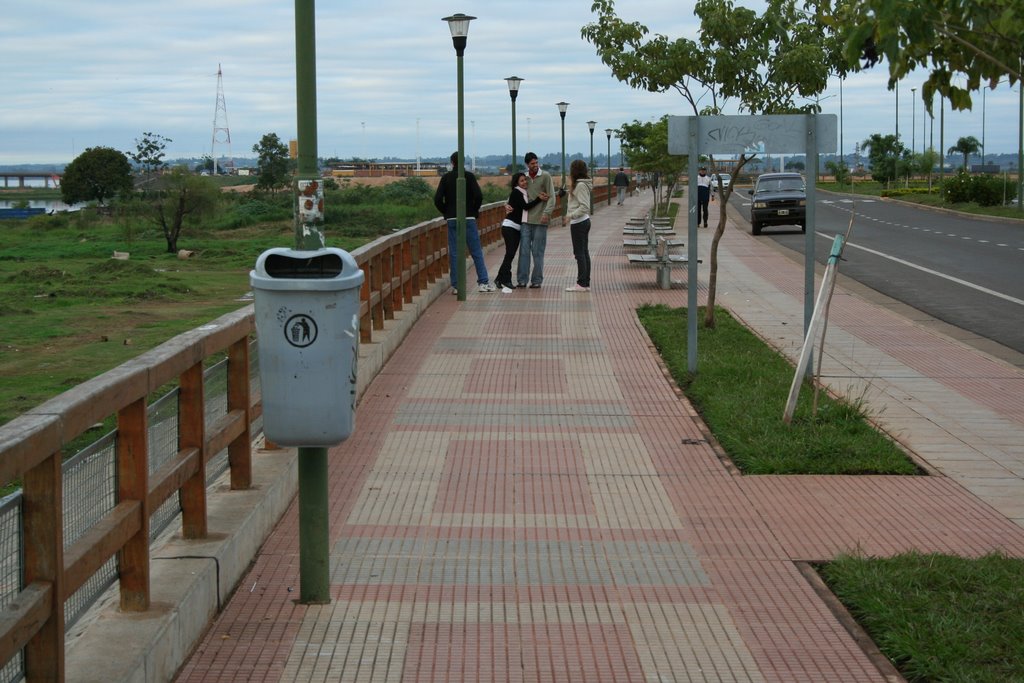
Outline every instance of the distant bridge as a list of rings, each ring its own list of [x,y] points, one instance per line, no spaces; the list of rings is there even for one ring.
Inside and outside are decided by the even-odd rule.
[[[60,186],[61,175],[56,173],[6,172],[0,170],[0,175],[3,179],[3,188],[9,188],[13,186],[11,182],[13,178],[18,180],[16,187],[21,188],[26,188],[26,180],[43,180],[44,187],[48,189],[51,185],[55,188]]]

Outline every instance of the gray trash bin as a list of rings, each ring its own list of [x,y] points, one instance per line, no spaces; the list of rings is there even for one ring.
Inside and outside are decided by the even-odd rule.
[[[329,248],[313,251],[273,248],[260,255],[249,277],[254,295],[255,321],[259,345],[259,367],[262,395],[264,432],[268,440],[284,446],[325,446],[337,444],[349,437],[354,427],[359,331],[359,292],[364,276],[351,254],[339,249]]]

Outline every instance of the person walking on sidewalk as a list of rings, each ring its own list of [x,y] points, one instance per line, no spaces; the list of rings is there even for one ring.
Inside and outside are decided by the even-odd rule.
[[[451,282],[453,293],[457,294],[457,188],[459,156],[456,151],[450,158],[452,170],[443,175],[434,195],[434,205],[447,221],[448,235],[448,248]],[[474,262],[479,292],[495,292],[495,287],[490,282],[483,254],[476,220],[483,200],[482,192],[474,174],[465,170],[466,199],[466,246]]]
[[[556,203],[553,181],[549,173],[541,169],[537,155],[530,151],[524,158],[527,169],[527,184],[528,200],[532,200],[544,193],[549,197],[529,210],[527,220],[521,223],[521,237],[517,275],[517,283],[519,287],[541,288],[543,280],[543,266],[549,222]]]
[[[512,188],[508,203],[508,214],[502,224],[502,235],[505,245],[505,254],[494,284],[507,294],[517,286],[512,281],[511,264],[518,251],[521,238],[521,225],[528,216],[528,210],[539,203],[548,199],[547,195],[542,192],[532,200],[528,200],[528,181],[525,173],[518,172],[513,175],[511,183]]]
[[[613,184],[616,189],[617,195],[617,205],[623,205],[630,182],[629,178],[624,171],[623,167],[619,167],[618,171],[614,178]]]
[[[706,167],[700,167],[697,182],[697,219],[698,227],[701,227],[703,215],[703,227],[708,228],[709,204],[711,196],[712,179],[707,174]]]
[[[570,223],[570,233],[573,251],[577,264],[577,277],[576,284],[566,289],[567,292],[588,292],[590,288],[591,259],[589,253],[589,235],[591,224],[589,212],[592,188],[592,182],[589,177],[587,165],[582,159],[573,160],[570,166],[570,188],[567,211]]]

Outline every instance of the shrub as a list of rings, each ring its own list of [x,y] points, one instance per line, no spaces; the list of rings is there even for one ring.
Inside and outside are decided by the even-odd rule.
[[[997,206],[1003,204],[1004,194],[1006,199],[1010,199],[1016,195],[1016,186],[1006,183],[1004,178],[998,176],[978,175],[970,175],[961,169],[955,176],[945,182],[942,189],[944,199],[950,203],[975,203],[981,206]]]

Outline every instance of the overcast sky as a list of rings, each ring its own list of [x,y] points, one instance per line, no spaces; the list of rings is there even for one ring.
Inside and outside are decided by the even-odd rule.
[[[249,156],[262,135],[274,131],[284,142],[295,136],[294,3],[286,0],[176,0],[172,2],[43,0],[7,4],[0,27],[0,164],[68,162],[87,147],[108,146],[129,152],[145,130],[173,139],[166,151],[169,158],[199,156],[211,153],[219,64],[222,68],[227,118],[233,156]],[[458,0],[450,5],[432,0],[320,1],[317,5],[318,150],[321,157],[446,157],[456,146],[456,58],[444,16],[458,12],[473,15],[465,61],[467,155],[502,154],[511,151],[511,105],[504,77],[515,75],[525,78],[517,102],[517,153],[560,151],[560,122],[555,102],[567,100],[566,152],[589,154],[588,119],[596,120],[595,155],[607,149],[604,129],[668,114],[689,114],[678,94],[636,91],[614,79],[579,32],[592,19],[591,0]],[[886,72],[880,68],[847,79],[843,93],[843,139],[846,152],[875,132],[892,134],[896,124],[896,96],[885,89]],[[946,113],[945,147],[951,147],[959,136],[984,137],[988,153],[1017,152],[1018,96],[1005,85],[987,95],[984,135],[980,95],[973,113]],[[673,37],[697,37],[697,23],[689,0],[618,0],[618,15]],[[924,116],[920,101],[914,107],[910,90],[925,80],[923,75],[903,81],[899,97],[899,135],[910,146],[913,117],[917,150],[921,148]],[[840,113],[837,80],[821,101],[824,113]],[[934,143],[939,146],[939,120],[935,120]]]

